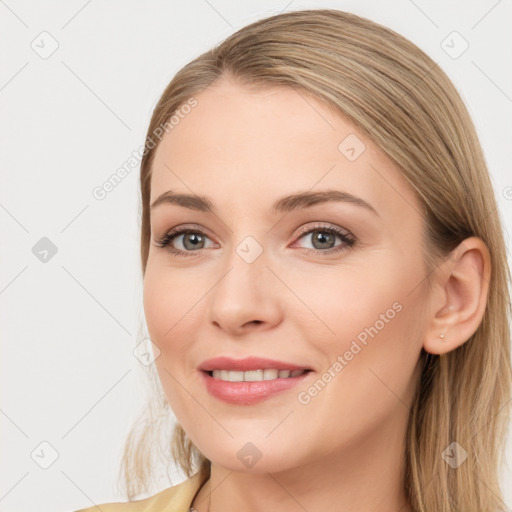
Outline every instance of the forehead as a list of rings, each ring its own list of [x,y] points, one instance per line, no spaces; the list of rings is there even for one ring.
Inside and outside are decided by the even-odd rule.
[[[318,98],[302,90],[285,86],[258,88],[221,80],[195,96],[197,103],[163,138],[157,149],[153,165],[151,185],[151,201],[168,190],[212,197],[214,201],[225,202],[242,207],[262,207],[264,203],[272,204],[276,198],[298,191],[322,189],[337,189],[360,196],[379,210],[394,210],[395,214],[403,215],[404,208],[419,207],[414,193],[392,160],[361,131],[346,118]]]

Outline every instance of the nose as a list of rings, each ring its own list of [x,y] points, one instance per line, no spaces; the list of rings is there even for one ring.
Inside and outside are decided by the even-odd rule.
[[[284,304],[282,284],[267,266],[267,261],[263,254],[250,264],[236,254],[229,260],[229,267],[208,295],[209,321],[216,327],[232,335],[239,335],[256,330],[263,331],[276,327],[282,321]]]

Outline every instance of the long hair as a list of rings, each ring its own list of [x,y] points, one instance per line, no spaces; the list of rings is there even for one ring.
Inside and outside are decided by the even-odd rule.
[[[485,313],[475,333],[464,344],[441,357],[421,351],[423,369],[410,410],[406,439],[404,488],[415,512],[445,512],[466,511],[495,512],[503,507],[499,481],[508,426],[512,373],[510,357],[510,276],[500,218],[486,163],[471,117],[450,79],[433,60],[406,38],[381,25],[351,13],[326,9],[311,9],[275,15],[250,24],[184,66],[172,79],[156,105],[149,125],[141,168],[141,247],[142,275],[146,269],[150,240],[149,205],[152,162],[163,132],[173,128],[172,118],[179,122],[179,109],[192,108],[194,97],[223,75],[249,87],[289,86],[300,92],[312,93],[363,131],[392,159],[417,195],[425,211],[425,261],[429,274],[468,236],[478,236],[490,250],[492,271]],[[159,432],[165,422],[173,419],[157,378],[153,378],[154,385],[147,408],[129,434],[120,466],[129,499],[147,489]],[[174,432],[165,437],[160,452],[175,462],[188,477],[199,471],[206,479],[211,465],[176,421]],[[441,454],[455,441],[468,453],[468,458],[456,470],[444,461]]]

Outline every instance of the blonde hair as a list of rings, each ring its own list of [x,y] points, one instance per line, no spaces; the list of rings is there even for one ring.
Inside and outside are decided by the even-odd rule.
[[[423,369],[411,408],[407,432],[404,488],[415,512],[469,511],[494,512],[503,506],[499,480],[510,412],[509,407],[512,378],[510,355],[510,273],[496,200],[480,144],[470,116],[454,85],[436,63],[406,38],[377,23],[350,13],[326,9],[313,9],[285,13],[260,20],[241,29],[182,68],[167,86],[154,110],[148,131],[140,176],[142,203],[141,247],[142,273],[146,270],[150,237],[149,211],[151,168],[156,148],[155,134],[181,106],[221,77],[227,76],[245,85],[259,87],[282,85],[313,94],[368,135],[396,164],[415,192],[425,211],[425,240],[424,255],[429,277],[439,263],[468,236],[479,236],[489,248],[492,268],[487,305],[482,321],[473,336],[458,348],[440,357],[422,351]],[[154,378],[154,390],[150,404],[128,436],[121,466],[129,499],[147,489],[158,430],[172,417],[158,380]],[[169,460],[175,460],[188,478],[198,470],[205,479],[209,475],[210,462],[188,438],[177,422],[172,436],[167,436],[161,450]],[[454,440],[468,452],[468,459],[455,470],[444,461],[441,454]]]

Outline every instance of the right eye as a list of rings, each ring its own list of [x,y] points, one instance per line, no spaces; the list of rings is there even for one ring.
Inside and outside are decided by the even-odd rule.
[[[158,247],[165,248],[167,247],[169,251],[177,256],[192,256],[192,253],[208,247],[205,247],[206,240],[211,240],[201,230],[188,228],[182,228],[180,229],[174,229],[160,237],[155,243]],[[173,243],[181,238],[182,249],[174,247]]]

